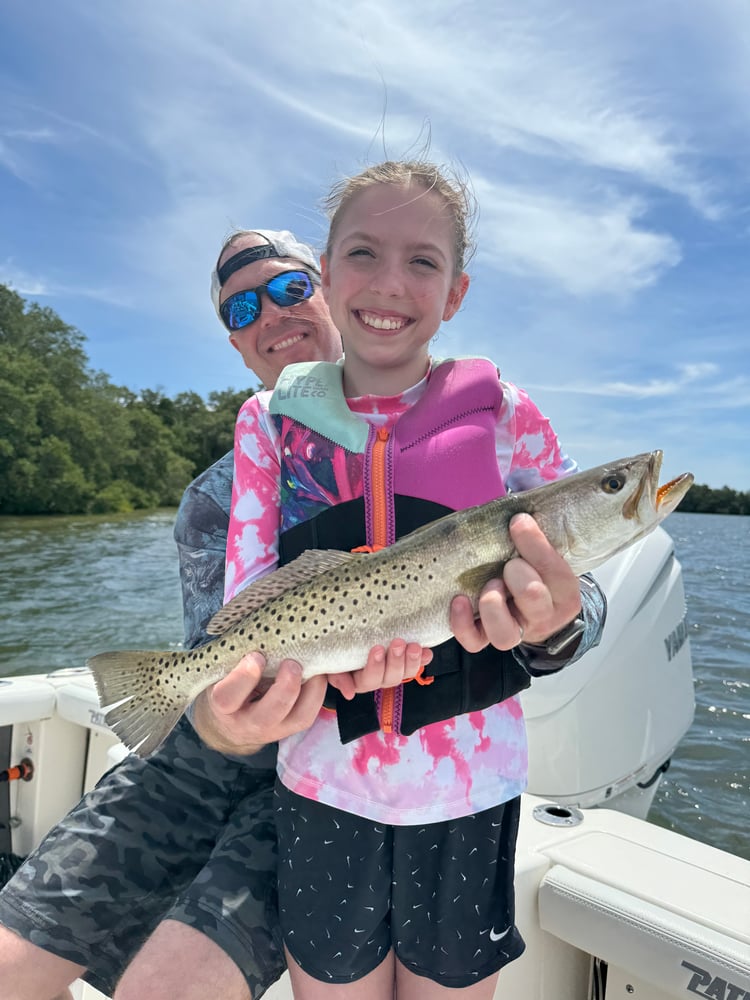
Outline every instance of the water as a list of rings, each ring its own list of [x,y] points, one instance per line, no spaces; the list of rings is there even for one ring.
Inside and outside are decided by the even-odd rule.
[[[104,650],[129,647],[175,648],[183,637],[176,552],[172,536],[174,510],[122,516],[43,518],[0,518],[0,606],[4,612],[0,642],[0,675],[40,672],[82,664],[88,655]],[[695,678],[696,717],[656,795],[651,817],[658,824],[750,859],[747,823],[750,801],[750,591],[746,577],[750,553],[750,518],[676,513],[665,522],[683,567]]]
[[[169,648],[180,643],[183,633],[176,547],[172,537],[174,510],[127,515],[84,517],[0,518],[0,606],[4,623],[0,635],[0,675],[46,672],[60,667],[81,666],[87,657],[99,651],[126,647]]]
[[[666,827],[750,859],[750,840],[747,822],[750,806],[750,589],[747,576],[750,557],[750,517],[702,514],[677,514],[671,515],[663,525],[673,538],[677,555],[682,565],[695,681],[696,709],[695,720],[673,757],[672,766],[659,786],[649,818]]]

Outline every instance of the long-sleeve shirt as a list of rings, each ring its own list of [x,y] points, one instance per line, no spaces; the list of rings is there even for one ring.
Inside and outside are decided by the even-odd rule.
[[[293,791],[347,811],[388,823],[407,824],[439,821],[477,812],[517,796],[525,787],[527,764],[525,732],[519,698],[512,698],[495,706],[427,726],[408,737],[379,731],[342,746],[334,716],[324,709],[310,729],[281,741],[278,766],[281,781]],[[226,600],[277,565],[281,521],[279,436],[268,410],[270,393],[258,393],[241,408],[236,427],[234,491],[227,549]],[[576,472],[576,464],[563,453],[549,423],[523,391],[509,383],[502,383],[503,402],[496,428],[496,456],[505,488],[518,492]],[[422,397],[427,378],[398,397],[347,399],[348,408],[362,420],[377,424],[391,424]]]

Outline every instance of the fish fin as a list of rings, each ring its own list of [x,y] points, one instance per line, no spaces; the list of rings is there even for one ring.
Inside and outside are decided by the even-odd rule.
[[[97,654],[86,661],[86,665],[92,672],[100,702],[107,723],[127,747],[141,757],[148,755],[159,746],[175,726],[190,700],[169,678],[169,669],[179,662],[181,653],[129,650]]]
[[[221,635],[270,600],[277,597],[299,585],[307,582],[323,573],[328,572],[348,562],[360,560],[363,556],[335,550],[320,550],[312,549],[304,552],[291,562],[260,578],[245,588],[211,618],[206,628],[207,635]]]
[[[469,595],[478,595],[486,583],[494,577],[502,578],[503,563],[491,562],[471,568],[457,576],[458,593]]]

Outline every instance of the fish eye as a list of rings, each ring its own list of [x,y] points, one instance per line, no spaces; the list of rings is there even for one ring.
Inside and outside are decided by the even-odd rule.
[[[626,477],[620,473],[611,473],[603,478],[601,482],[601,487],[605,493],[612,494],[618,493],[623,487],[626,481]]]

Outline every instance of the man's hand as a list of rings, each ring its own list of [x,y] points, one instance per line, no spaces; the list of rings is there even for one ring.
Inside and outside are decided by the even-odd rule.
[[[324,699],[327,683],[326,676],[314,677],[302,685],[300,665],[292,660],[284,660],[271,687],[260,698],[253,698],[262,675],[265,660],[260,653],[250,653],[243,657],[227,676],[200,694],[196,700],[193,719],[196,730],[207,745],[223,753],[240,754],[254,754],[267,744],[308,728],[316,718]]]
[[[346,699],[350,700],[357,694],[397,686],[405,680],[415,677],[421,666],[429,664],[434,656],[431,650],[416,643],[407,643],[401,639],[394,639],[389,645],[387,650],[381,645],[373,647],[369,654],[365,667],[349,673],[333,674],[328,677],[330,684],[339,690]]]
[[[479,619],[475,620],[470,600],[464,596],[455,597],[451,606],[451,627],[458,641],[470,652],[476,652],[490,644],[501,650],[511,649],[521,642],[542,643],[574,619],[581,609],[579,581],[566,562],[550,544],[534,519],[529,514],[518,514],[510,521],[510,533],[518,554],[504,565],[502,579],[489,580],[479,597]]]

